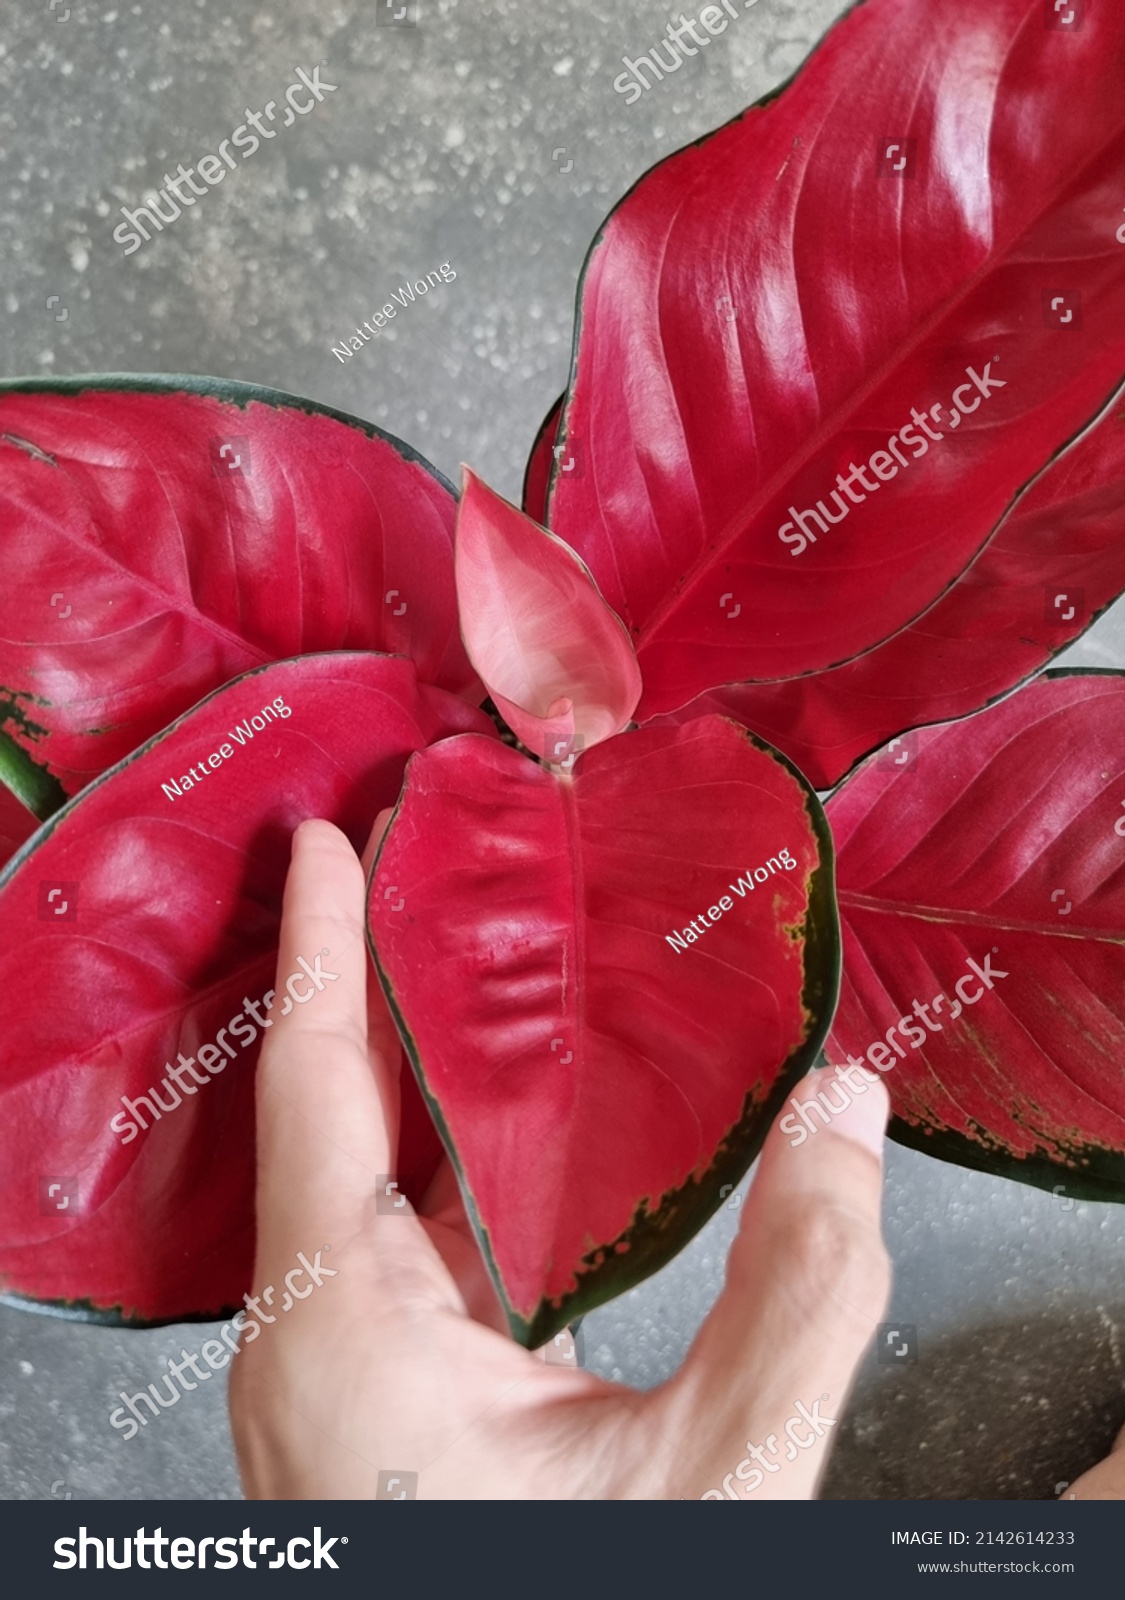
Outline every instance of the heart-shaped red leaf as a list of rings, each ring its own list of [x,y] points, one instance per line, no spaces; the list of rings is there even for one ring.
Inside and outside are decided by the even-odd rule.
[[[338,649],[384,651],[412,657],[422,680],[471,695],[478,687],[458,634],[452,556],[455,499],[449,487],[421,458],[368,424],[271,390],[233,382],[199,379],[93,378],[0,385],[0,561],[0,727],[73,792],[238,673],[288,656]]]
[[[1046,27],[1043,0],[870,0],[851,9],[785,91],[657,166],[625,197],[599,233],[585,267],[572,386],[558,430],[576,470],[554,470],[548,524],[587,561],[607,601],[629,625],[645,681],[641,717],[673,710],[720,683],[799,676],[857,657],[919,616],[971,562],[1020,488],[1098,412],[1125,372],[1125,251],[1117,241],[1125,160],[1125,9],[1090,5],[1081,30]]]
[[[471,660],[506,722],[529,749],[548,760],[562,760],[615,734],[628,724],[642,688],[636,657],[624,627],[602,599],[587,569],[571,550],[466,470],[456,529],[455,571],[463,638]]]
[[[328,817],[361,848],[378,809],[395,802],[407,758],[436,738],[492,725],[460,698],[418,683],[410,661],[372,654],[333,653],[277,663],[227,685],[69,803],[0,878],[0,977],[7,1000],[0,1048],[4,1181],[0,1189],[0,1285],[9,1296],[79,1304],[89,1313],[147,1322],[217,1314],[238,1305],[249,1285],[253,1246],[253,1068],[263,1028],[272,1024],[261,1003],[273,986],[281,899],[293,828],[306,816]],[[322,952],[304,953],[314,970]],[[315,1004],[314,981],[301,984]]]
[[[731,716],[767,738],[794,760],[818,788],[833,787],[857,759],[903,729],[964,716],[1013,689],[1085,631],[1125,586],[1125,391],[1119,391],[1098,421],[1052,463],[1017,501],[976,560],[922,617],[872,651],[833,670],[779,683],[731,685],[708,693],[672,716],[679,722],[710,712]]]
[[[828,803],[837,846],[845,970],[829,1051],[840,1066],[850,1056],[885,1074],[897,1117],[891,1129],[901,1141],[962,1164],[1099,1199],[1125,1199],[1125,756],[1125,675],[1105,672],[1052,673],[976,718],[914,733],[856,772]]]
[[[461,1179],[468,1209],[518,1339],[532,1346],[665,1263],[705,1221],[751,1161],[779,1102],[815,1056],[835,1002],[838,957],[830,840],[815,795],[784,759],[727,720],[710,716],[684,727],[634,731],[580,756],[572,777],[556,775],[496,741],[453,739],[414,758],[373,874],[369,910],[374,953],[392,1010]],[[399,908],[388,908],[386,884],[398,885]]]

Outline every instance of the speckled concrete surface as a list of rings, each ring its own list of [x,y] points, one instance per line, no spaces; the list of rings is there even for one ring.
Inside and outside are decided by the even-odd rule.
[[[568,365],[575,284],[587,244],[608,208],[653,161],[721,123],[790,73],[841,6],[826,0],[763,0],[707,52],[629,107],[611,88],[620,60],[659,38],[671,11],[642,0],[422,0],[414,28],[378,26],[379,4],[286,0],[272,6],[179,0],[42,2],[5,11],[0,27],[0,294],[5,308],[2,375],[113,371],[206,372],[265,383],[362,415],[407,439],[451,477],[464,459],[515,498],[533,428],[563,386]],[[897,1274],[892,1317],[918,1327],[918,1362],[888,1368],[868,1359],[825,1486],[830,1497],[1045,1497],[1099,1457],[1125,1416],[1125,1209],[1075,1203],[940,1165],[908,1150],[890,1151],[885,1218]],[[107,1425],[119,1389],[138,1390],[204,1330],[174,1329],[130,1335],[0,1309],[0,1494],[7,1498],[237,1497],[221,1380],[202,1386],[128,1444]],[[646,1387],[673,1371],[719,1286],[736,1211],[725,1211],[667,1271],[586,1322],[587,1366]],[[305,69],[319,65],[333,92],[129,258],[111,236],[122,205],[133,207],[180,161],[190,165]],[[445,263],[458,274],[345,364],[330,347],[397,286]],[[1125,666],[1125,621],[1119,606],[1071,656],[1086,664]]]

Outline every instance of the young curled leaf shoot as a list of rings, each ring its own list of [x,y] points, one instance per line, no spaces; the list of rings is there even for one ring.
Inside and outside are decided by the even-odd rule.
[[[546,531],[465,469],[455,537],[455,574],[463,640],[471,661],[507,723],[531,753],[550,765],[568,768],[577,754],[625,729],[641,695],[641,677],[634,650],[625,626],[602,597],[586,566],[563,541]]]

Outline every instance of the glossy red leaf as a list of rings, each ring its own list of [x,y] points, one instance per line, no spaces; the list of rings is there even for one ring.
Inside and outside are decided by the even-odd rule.
[[[642,690],[635,653],[621,621],[603,601],[586,567],[563,542],[544,530],[466,469],[456,531],[455,569],[462,633],[469,656],[503,718],[528,748],[546,759],[562,759],[614,735],[628,724]]]
[[[1125,394],[1120,390],[1102,416],[1022,494],[973,564],[918,620],[865,655],[833,670],[779,683],[730,685],[708,693],[672,716],[679,722],[709,712],[731,716],[767,738],[792,759],[818,788],[833,787],[857,759],[904,729],[963,716],[1009,692],[1085,631],[1125,586]]]
[[[273,987],[280,905],[293,828],[307,816],[327,816],[362,847],[378,809],[395,802],[408,756],[436,738],[491,726],[484,715],[444,691],[419,685],[410,661],[376,654],[331,653],[278,663],[227,685],[90,787],[43,828],[34,847],[0,875],[0,976],[6,997],[0,1049],[4,1183],[0,1190],[0,1286],[8,1296],[76,1305],[90,1316],[148,1322],[214,1315],[238,1305],[249,1284],[253,1245],[253,1067],[264,1025],[263,998]],[[314,980],[301,980],[306,999],[315,1003]],[[168,1076],[175,1062],[184,1092]]]
[[[1125,250],[1118,242],[1125,157],[1125,9],[1090,5],[1079,31],[1046,26],[1043,0],[870,0],[848,12],[786,90],[650,171],[609,216],[585,265],[573,378],[555,443],[576,454],[581,470],[554,473],[548,525],[578,551],[633,635],[645,683],[641,717],[673,710],[718,684],[819,672],[863,653],[913,620],[967,568],[1020,488],[1098,412],[1125,372]],[[817,541],[801,548],[798,518]]]
[[[234,675],[281,658],[331,649],[364,649],[411,656],[422,679],[456,692],[477,693],[478,686],[462,649],[457,626],[452,557],[455,499],[447,483],[405,446],[362,422],[274,391],[221,380],[113,377],[0,385],[0,553],[6,576],[0,591],[0,726],[71,794]]]
[[[833,1063],[866,1056],[868,1069],[883,1071],[897,1117],[891,1129],[899,1140],[961,1164],[1094,1198],[1125,1200],[1125,676],[1116,672],[1051,673],[976,718],[920,731],[860,769],[833,797],[828,807],[839,854],[838,885],[844,940],[844,981],[829,1048]]]
[[[536,1346],[577,1315],[641,1280],[673,1256],[720,1204],[722,1185],[737,1183],[758,1148],[778,1104],[817,1053],[836,995],[838,957],[830,841],[816,797],[784,759],[724,718],[704,718],[687,727],[636,731],[599,744],[562,777],[497,742],[462,737],[415,756],[372,877],[369,911],[374,954],[400,1031],[461,1178],[467,1206],[518,1340]],[[396,884],[399,906],[388,905],[387,885]]]
[[[4,784],[0,781],[0,868],[4,865],[24,842],[29,838],[39,825],[37,819]]]

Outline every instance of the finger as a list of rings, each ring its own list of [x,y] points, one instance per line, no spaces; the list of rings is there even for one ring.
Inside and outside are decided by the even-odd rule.
[[[1110,1455],[1069,1485],[1059,1497],[1064,1500],[1125,1500],[1125,1428],[1121,1429],[1115,1440]]]
[[[371,1061],[368,1038],[364,876],[361,865],[345,836],[327,822],[310,821],[297,828],[285,893],[275,997],[258,1072],[259,1252],[268,1249],[270,1230],[284,1233],[283,1251],[292,1252],[294,1226],[327,1238],[354,1234],[366,1219],[379,1175],[392,1173],[398,1091],[379,1080],[380,1063]]]
[[[726,1284],[677,1381],[676,1401],[696,1411],[694,1460],[702,1443],[698,1418],[709,1417],[713,1432],[709,1468],[733,1473],[751,1443],[766,1447],[764,1460],[735,1483],[738,1498],[758,1470],[760,1494],[793,1498],[812,1493],[860,1361],[884,1313],[889,1291],[889,1266],[881,1232],[882,1148],[889,1103],[883,1083],[853,1076],[851,1094],[831,1073],[813,1074],[800,1085],[769,1134],[728,1263]]]
[[[1125,1500],[1125,1454],[1116,1449],[1111,1455],[1072,1483],[1059,1498],[1065,1500]]]

